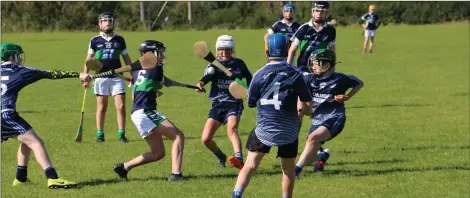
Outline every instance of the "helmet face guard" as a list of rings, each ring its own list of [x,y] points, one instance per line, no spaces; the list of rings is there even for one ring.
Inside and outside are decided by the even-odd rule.
[[[328,49],[320,49],[311,53],[308,60],[308,67],[311,73],[315,75],[319,75],[320,76],[327,72],[332,71],[334,71],[334,68],[336,64],[336,56],[334,52]]]
[[[225,61],[227,61],[234,57],[235,53],[235,41],[234,41],[232,36],[228,35],[222,35],[218,37],[216,41],[216,46],[217,56],[220,60]]]
[[[104,34],[109,34],[113,32],[115,24],[115,19],[113,14],[108,12],[104,12],[106,13],[101,13],[98,18],[98,24],[101,32],[106,33]]]

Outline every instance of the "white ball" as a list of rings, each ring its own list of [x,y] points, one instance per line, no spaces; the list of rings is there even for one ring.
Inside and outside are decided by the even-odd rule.
[[[214,67],[208,67],[206,71],[207,74],[210,75],[214,74],[215,70]]]

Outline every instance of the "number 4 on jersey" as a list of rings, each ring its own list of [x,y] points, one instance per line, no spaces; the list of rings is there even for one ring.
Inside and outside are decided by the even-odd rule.
[[[280,83],[278,82],[276,82],[264,95],[261,99],[260,101],[261,105],[274,105],[274,107],[276,110],[280,110],[280,106],[282,105],[282,102],[278,100],[279,95]],[[273,95],[272,99],[268,99],[269,95],[270,96]]]

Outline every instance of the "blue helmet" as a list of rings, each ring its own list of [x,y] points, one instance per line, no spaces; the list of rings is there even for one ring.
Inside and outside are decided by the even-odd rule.
[[[286,3],[283,7],[283,11],[286,10],[290,10],[295,11],[295,6],[293,4],[289,3],[287,5]]]
[[[288,40],[286,36],[279,34],[272,34],[267,37],[266,50],[266,55],[271,58],[286,58],[288,55]]]

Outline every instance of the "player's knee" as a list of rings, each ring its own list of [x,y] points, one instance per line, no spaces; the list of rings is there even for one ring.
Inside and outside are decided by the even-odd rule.
[[[201,137],[201,142],[205,145],[211,144],[210,143],[212,140],[212,138],[208,137]]]
[[[238,135],[238,127],[236,126],[230,126],[232,127],[228,127],[227,130],[227,135],[229,136]]]
[[[153,161],[157,161],[164,158],[166,154],[165,150],[154,150],[156,151],[152,151],[152,159]]]
[[[116,108],[118,112],[125,112],[125,104],[123,103],[119,104],[116,104]]]
[[[102,113],[106,113],[107,107],[104,105],[98,105],[97,108],[97,112]]]

